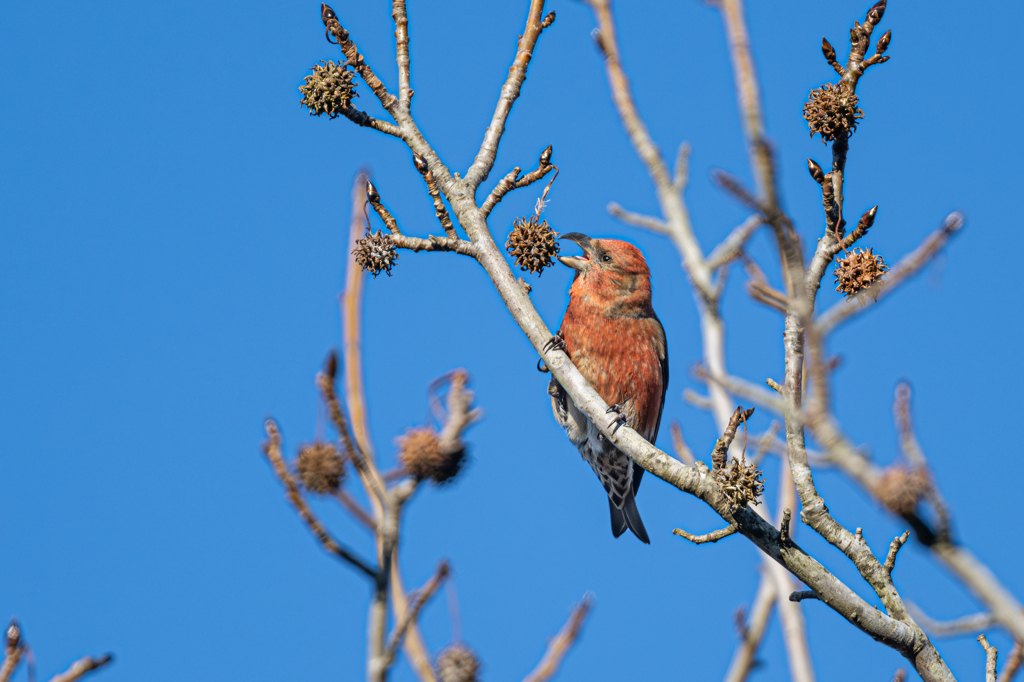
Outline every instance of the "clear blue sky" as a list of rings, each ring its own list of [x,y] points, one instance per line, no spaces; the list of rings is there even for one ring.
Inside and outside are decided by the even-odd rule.
[[[349,188],[357,168],[367,165],[405,232],[422,236],[439,229],[407,150],[397,141],[346,122],[311,118],[298,106],[298,85],[314,61],[339,57],[325,41],[317,2],[7,3],[0,12],[0,233],[4,263],[0,271],[0,525],[0,618],[20,617],[44,679],[82,654],[114,651],[118,659],[101,679],[359,679],[364,675],[366,581],[324,554],[292,512],[259,450],[265,416],[279,418],[289,448],[314,436],[318,407],[312,378],[328,349],[337,345]],[[427,418],[427,382],[453,367],[467,367],[487,418],[471,430],[472,462],[456,486],[418,493],[409,510],[402,559],[407,583],[420,585],[441,556],[452,560],[466,639],[484,658],[486,680],[518,680],[534,665],[575,601],[592,590],[597,606],[560,679],[718,679],[736,643],[732,612],[752,599],[758,578],[758,552],[740,537],[697,548],[669,534],[678,525],[699,533],[720,525],[704,505],[649,477],[638,496],[652,546],[609,535],[605,498],[595,478],[554,424],[534,354],[473,261],[449,255],[403,253],[394,276],[367,283],[366,356],[374,439],[385,465],[394,457],[393,438]],[[1019,277],[1022,94],[1014,81],[1022,8],[991,0],[970,3],[893,0],[881,28],[893,30],[890,62],[867,73],[859,88],[866,117],[852,141],[846,195],[850,213],[881,206],[867,244],[893,261],[915,246],[951,209],[964,209],[969,223],[944,256],[893,298],[837,335],[830,349],[844,358],[834,393],[847,432],[883,463],[896,457],[891,391],[901,378],[914,384],[919,432],[964,539],[1016,594],[1024,596],[1020,528],[1001,519],[1016,513],[1023,468],[1012,400],[1021,382]],[[667,329],[673,366],[665,419],[679,419],[697,455],[706,458],[715,436],[710,417],[680,399],[700,352],[693,300],[669,243],[609,219],[607,201],[653,213],[654,194],[615,117],[585,4],[552,0],[559,19],[542,38],[487,188],[514,165],[530,167],[549,142],[561,171],[546,215],[556,229],[629,239],[645,250],[654,272],[655,306]],[[750,180],[721,25],[715,9],[689,1],[617,3],[623,51],[642,112],[667,155],[685,138],[694,146],[688,199],[700,240],[707,250],[746,215],[707,180],[714,167]],[[478,146],[523,26],[526,3],[410,1],[415,116],[450,168],[465,170]],[[750,22],[770,133],[777,146],[784,202],[809,244],[820,227],[819,192],[804,170],[807,155],[825,162],[829,151],[808,135],[800,113],[807,91],[835,77],[818,50],[824,33],[844,56],[847,30],[869,1],[750,3]],[[819,679],[884,681],[903,660],[814,602],[804,605]],[[754,381],[781,374],[781,321],[748,301],[736,272],[726,297],[731,367]],[[978,606],[915,545],[902,553],[895,580],[906,596],[943,619],[974,611]],[[390,87],[396,86],[389,2],[336,4],[335,9],[369,61]],[[878,553],[903,529],[838,476],[822,471],[819,486],[840,522],[861,527]],[[532,280],[538,309],[553,328],[564,308],[571,272],[560,267]],[[981,676],[984,656],[971,636],[938,645],[962,680]],[[872,602],[847,561],[801,527],[797,539]],[[509,196],[491,216],[499,240],[538,197],[533,188]],[[755,679],[780,680],[789,674],[774,621]],[[425,638],[436,650],[452,636],[443,598],[424,613]],[[317,506],[338,536],[367,551],[365,533],[329,506]],[[777,462],[766,465],[770,498],[776,489]],[[761,235],[752,248],[767,263],[769,242]],[[362,84],[360,107],[379,110]],[[403,661],[393,678],[413,679]]]

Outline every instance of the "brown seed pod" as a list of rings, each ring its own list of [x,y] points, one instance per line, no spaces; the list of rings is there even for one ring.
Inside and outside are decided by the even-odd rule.
[[[343,458],[333,444],[321,441],[311,443],[300,446],[296,467],[302,486],[311,493],[324,495],[336,492],[344,481],[346,474]]]
[[[364,271],[369,272],[375,277],[384,271],[391,277],[391,271],[399,257],[393,240],[390,235],[379,230],[374,234],[368,228],[364,238],[356,241],[357,247],[352,253],[356,256],[356,262]]]
[[[857,95],[849,92],[845,86],[828,83],[810,93],[809,100],[804,104],[803,117],[808,121],[811,137],[820,133],[823,142],[849,137],[855,130],[859,119],[864,117],[863,111],[857,107],[858,101]]]
[[[714,471],[714,475],[716,480],[722,488],[723,492],[733,509],[741,508],[750,503],[755,505],[760,504],[760,498],[764,491],[763,473],[753,464],[731,458],[725,466]]]
[[[849,252],[842,258],[837,259],[834,274],[837,292],[845,293],[848,298],[852,298],[866,288],[882,280],[889,269],[882,256],[873,254],[873,249],[865,249],[857,248],[853,252]]]
[[[303,96],[299,104],[308,108],[311,116],[320,116],[326,113],[332,119],[338,117],[350,104],[352,98],[356,96],[353,80],[354,72],[348,70],[345,65],[340,65],[330,61],[325,62],[321,61],[322,65],[314,65],[312,74],[306,76],[304,84],[299,89]]]
[[[546,221],[540,221],[535,214],[529,218],[517,218],[514,222],[514,227],[508,238],[505,246],[507,251],[515,260],[517,265],[524,271],[529,271],[540,275],[545,268],[554,264],[554,258],[559,253],[560,247],[557,240],[558,233],[553,230]]]
[[[430,479],[437,484],[449,483],[459,473],[465,458],[465,452],[462,448],[450,453],[442,449],[437,433],[429,427],[421,427],[408,430],[405,436],[398,438],[399,450],[398,458],[403,467],[414,477],[420,480]]]
[[[919,500],[926,495],[931,485],[930,478],[926,470],[920,467],[909,468],[902,465],[894,465],[886,468],[874,491],[879,500],[895,514],[903,516],[909,515],[915,512]]]
[[[470,648],[463,644],[454,644],[439,652],[435,662],[435,667],[439,682],[479,682],[480,662],[476,655]]]

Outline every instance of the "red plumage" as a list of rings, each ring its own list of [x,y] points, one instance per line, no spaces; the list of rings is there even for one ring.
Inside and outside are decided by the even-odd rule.
[[[650,272],[642,253],[632,245],[618,240],[592,239],[576,232],[562,236],[576,242],[585,250],[582,257],[559,257],[562,262],[576,270],[568,304],[559,333],[568,356],[606,403],[618,407],[625,422],[653,444],[659,430],[668,380],[667,344],[663,328],[652,307]],[[583,457],[590,464],[608,494],[614,536],[618,537],[628,528],[645,544],[649,541],[635,504],[635,496],[644,470],[601,435],[596,426],[579,410],[557,382],[553,378],[549,386],[555,416]]]

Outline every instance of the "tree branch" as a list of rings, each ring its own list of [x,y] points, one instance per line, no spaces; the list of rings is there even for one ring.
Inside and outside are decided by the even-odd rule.
[[[531,185],[544,177],[556,167],[551,164],[552,147],[550,144],[541,154],[537,169],[520,178],[521,168],[517,166],[499,181],[480,207],[482,214],[486,217],[503,198],[510,191]]]
[[[971,614],[947,621],[938,621],[933,619],[917,606],[908,602],[907,606],[915,620],[919,622],[924,629],[934,636],[939,637],[953,637],[980,631],[993,626],[997,622],[993,614],[986,612]]]
[[[983,648],[986,654],[986,682],[996,682],[997,651],[996,647],[990,645],[983,634],[976,638]]]
[[[353,552],[341,545],[329,535],[323,525],[314,515],[300,492],[294,479],[289,472],[281,452],[280,443],[280,433],[276,424],[271,418],[265,421],[265,428],[268,439],[264,444],[264,451],[277,476],[285,486],[287,497],[306,524],[317,538],[325,550],[350,564],[372,579],[376,580],[378,572]]]
[[[684,538],[695,544],[714,543],[722,539],[738,532],[738,526],[734,522],[725,528],[701,535],[694,535],[684,530],[677,528],[673,530],[673,534]]]
[[[77,661],[66,671],[51,678],[49,682],[74,682],[87,674],[113,662],[113,655],[108,653],[97,657],[87,656],[82,658]]]
[[[846,299],[834,304],[816,318],[815,324],[820,334],[827,335],[839,326],[891,294],[900,285],[907,281],[938,254],[954,234],[962,228],[964,220],[960,213],[955,212],[946,217],[942,226],[926,238],[915,250],[908,254],[890,269],[882,283],[869,287],[859,301],[851,299]]]
[[[574,608],[566,624],[555,638],[551,640],[544,656],[536,668],[525,678],[523,682],[545,682],[555,675],[564,658],[574,643],[593,604],[593,599],[588,593]]]
[[[502,88],[495,111],[480,148],[471,166],[466,173],[465,182],[474,193],[481,182],[487,178],[493,166],[500,141],[505,129],[505,125],[513,105],[520,93],[537,42],[543,30],[543,14],[544,0],[531,0],[526,26],[520,39],[516,56],[506,81]]]

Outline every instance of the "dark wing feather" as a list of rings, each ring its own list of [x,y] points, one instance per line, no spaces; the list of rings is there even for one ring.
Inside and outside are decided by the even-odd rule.
[[[661,402],[658,409],[658,415],[653,434],[650,439],[651,444],[655,443],[663,414],[669,378],[669,369],[667,345],[667,340],[662,323],[652,311],[652,316],[661,332],[661,346],[659,350],[659,355],[662,378],[662,391]],[[645,470],[638,464],[634,463],[633,467],[632,488],[635,496],[638,489]]]

